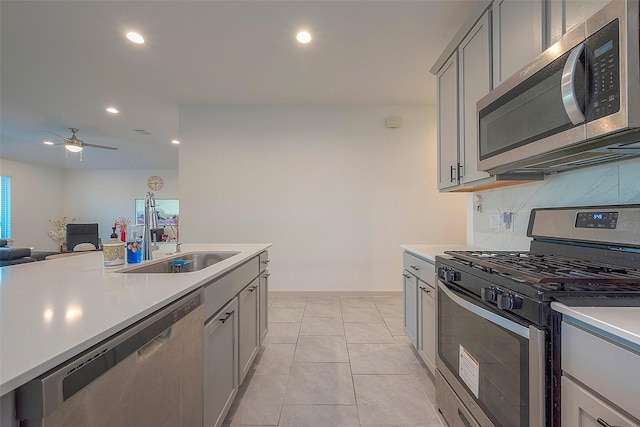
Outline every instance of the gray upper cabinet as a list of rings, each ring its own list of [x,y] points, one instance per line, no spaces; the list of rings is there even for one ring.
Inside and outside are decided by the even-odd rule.
[[[477,102],[491,90],[492,86],[490,57],[491,57],[490,13],[486,12],[462,42],[458,50],[459,54],[459,76],[460,87],[459,91],[460,107],[460,158],[462,162],[461,176],[463,185],[489,177],[488,173],[477,170],[478,160],[478,131],[476,106]]]
[[[438,90],[438,189],[442,191],[475,191],[521,183],[521,177],[505,175],[497,176],[478,170],[478,131],[477,102],[488,93],[500,82],[508,78],[542,52],[544,28],[543,11],[548,0],[495,0],[494,2],[481,1],[433,66],[430,71],[437,76]]]
[[[438,86],[438,136],[439,170],[438,189],[443,190],[451,190],[489,177],[488,173],[477,170],[478,157],[477,144],[477,121],[476,104],[480,98],[488,93],[491,88],[491,46],[490,13],[486,12],[461,42],[457,49],[443,66],[437,76]]]
[[[548,16],[548,47],[557,41],[570,29],[592,15],[609,2],[609,0],[547,0]]]
[[[459,163],[458,156],[459,135],[458,114],[458,69],[457,52],[454,52],[450,59],[445,63],[437,77],[438,99],[438,186],[440,190],[456,187],[459,183],[458,178],[458,167]]]
[[[493,81],[495,86],[507,79],[523,67],[543,51],[543,35],[544,21],[542,17],[545,0],[495,0],[492,7],[493,43]]]

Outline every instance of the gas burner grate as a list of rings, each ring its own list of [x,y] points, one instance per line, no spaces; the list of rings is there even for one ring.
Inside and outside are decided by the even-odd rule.
[[[445,253],[485,271],[509,276],[515,281],[527,281],[535,283],[596,285],[609,284],[633,284],[640,285],[640,270],[609,264],[556,255],[514,251],[447,251]]]

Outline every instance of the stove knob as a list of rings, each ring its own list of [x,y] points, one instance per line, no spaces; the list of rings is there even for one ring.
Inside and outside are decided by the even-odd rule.
[[[522,308],[522,298],[516,296],[512,294],[500,294],[497,298],[497,305],[499,309],[506,310],[510,310]]]
[[[446,272],[446,280],[450,282],[455,282],[460,280],[461,278],[460,272],[454,271],[455,270],[451,270]]]
[[[481,290],[481,296],[482,300],[491,302],[495,302],[498,296],[498,294],[496,288],[492,287],[483,287]]]
[[[446,268],[444,267],[438,267],[438,277],[444,279],[446,279]]]

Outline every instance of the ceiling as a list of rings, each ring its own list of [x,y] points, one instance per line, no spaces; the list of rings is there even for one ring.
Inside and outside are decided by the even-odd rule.
[[[0,1],[0,157],[63,169],[178,169],[178,146],[169,142],[179,137],[179,105],[307,105],[436,104],[435,78],[428,71],[477,3],[473,0],[407,1],[398,0],[246,1],[179,1],[4,1]],[[81,162],[77,153],[66,156],[63,146],[44,146],[43,141],[64,142],[48,132],[71,136],[70,127],[79,128],[78,137],[88,143],[118,147],[117,151],[85,148]],[[295,42],[295,33],[302,28],[311,32],[314,40],[306,46]],[[125,31],[136,30],[146,38],[146,44],[135,45],[124,38]],[[107,106],[116,106],[121,112],[115,116],[104,111]]]

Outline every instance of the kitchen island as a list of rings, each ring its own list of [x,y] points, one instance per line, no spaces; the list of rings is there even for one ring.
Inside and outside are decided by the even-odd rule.
[[[182,297],[230,271],[269,248],[271,244],[183,244],[182,254],[197,251],[233,251],[237,254],[202,270],[178,274],[157,274],[123,273],[123,268],[103,268],[103,252],[94,252],[82,255],[2,268],[0,272],[0,393],[2,400],[0,424],[8,426],[11,419],[7,412],[12,410],[13,390]],[[154,260],[170,256],[173,247],[168,245],[153,253]]]

